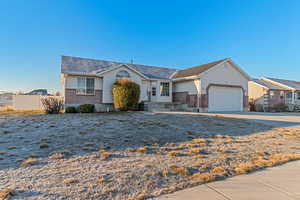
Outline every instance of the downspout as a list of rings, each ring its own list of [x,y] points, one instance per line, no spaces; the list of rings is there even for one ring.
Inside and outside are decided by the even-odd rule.
[[[201,89],[201,83],[199,78],[199,88],[198,86],[199,89],[197,93],[197,112],[200,112],[200,106],[199,97]]]

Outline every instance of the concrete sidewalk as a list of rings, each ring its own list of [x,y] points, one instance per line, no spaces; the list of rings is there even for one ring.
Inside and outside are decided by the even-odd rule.
[[[281,166],[266,169],[252,174],[236,176],[232,178],[224,180],[201,185],[196,187],[176,192],[172,194],[159,197],[158,200],[300,200],[300,161],[294,161]]]

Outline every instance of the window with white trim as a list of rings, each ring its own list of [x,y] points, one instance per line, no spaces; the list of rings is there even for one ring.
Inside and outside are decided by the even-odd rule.
[[[280,99],[283,99],[284,97],[284,91],[280,91]]]
[[[120,71],[116,74],[116,78],[119,79],[130,79],[130,75],[129,72],[126,71],[126,70],[122,70]]]
[[[156,87],[152,87],[152,91],[151,92],[152,96],[156,96]]]
[[[95,78],[79,77],[77,79],[77,87],[76,94],[81,95],[94,95],[95,93]]]
[[[300,92],[297,92],[297,100],[300,100]]]
[[[170,95],[169,92],[169,82],[161,82],[160,85],[160,95],[163,96],[169,96]]]
[[[270,96],[272,99],[274,95],[274,91],[270,91]]]

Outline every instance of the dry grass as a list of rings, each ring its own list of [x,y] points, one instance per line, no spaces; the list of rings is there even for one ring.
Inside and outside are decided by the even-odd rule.
[[[247,173],[256,169],[256,167],[253,163],[249,162],[244,162],[246,163],[242,163],[238,165],[239,166],[235,168],[234,171],[238,174],[243,174]]]
[[[265,159],[262,157],[255,157],[257,158],[253,158],[252,161],[257,167],[261,168],[272,167],[274,165],[273,161]]]
[[[98,179],[97,183],[101,185],[105,183],[107,181],[105,177],[104,176],[100,176]]]
[[[53,154],[49,156],[49,159],[55,160],[59,159],[63,159],[65,156],[65,154],[60,152],[56,153],[53,153]]]
[[[199,180],[203,182],[210,182],[215,180],[214,176],[210,173],[196,173],[192,175],[191,178],[193,180],[199,181]]]
[[[64,179],[63,182],[64,184],[69,185],[79,183],[79,181],[77,179],[73,178],[66,178],[68,179]]]
[[[281,164],[285,163],[289,161],[300,160],[300,154],[297,154],[288,153],[284,154],[274,154],[269,156],[269,158],[274,164],[275,165]]]
[[[136,195],[133,197],[128,198],[128,200],[142,200],[146,199],[146,195],[144,194],[139,194],[137,195]]]
[[[9,198],[9,196],[14,196],[14,190],[16,189],[12,188],[5,188],[7,189],[0,190],[0,200],[4,200]]]
[[[202,138],[196,138],[192,140],[194,143],[199,143],[197,144],[201,143],[205,143],[208,141],[206,139]]]
[[[102,160],[106,160],[112,156],[113,154],[109,152],[105,152],[104,150],[101,150],[99,151],[100,157]]]
[[[223,175],[227,172],[226,171],[223,167],[215,167],[212,171],[213,173]]]
[[[300,152],[300,140],[287,140],[286,135],[283,131],[279,133],[257,125],[249,135],[250,126],[242,130],[236,128],[240,125],[232,123],[231,128],[227,125],[222,129],[217,130],[209,125],[202,124],[201,127],[181,127],[179,131],[174,131],[181,119],[164,131],[163,136],[152,127],[145,129],[136,123],[132,125],[130,121],[122,123],[125,132],[119,135],[119,121],[109,120],[102,116],[96,119],[92,118],[86,122],[86,126],[78,128],[80,123],[76,115],[76,123],[68,125],[73,128],[67,133],[74,133],[74,142],[69,143],[69,136],[60,132],[66,130],[58,123],[51,121],[46,126],[40,125],[41,130],[51,124],[55,123],[57,130],[66,142],[63,148],[70,149],[74,156],[65,160],[64,154],[59,152],[49,155],[47,150],[39,150],[39,145],[47,142],[52,149],[58,149],[56,143],[60,138],[55,139],[53,130],[49,135],[42,135],[50,140],[41,140],[40,135],[35,142],[29,142],[34,148],[32,152],[38,154],[42,165],[28,168],[24,172],[31,180],[24,180],[18,177],[14,178],[20,186],[20,191],[30,185],[35,189],[39,187],[39,183],[44,181],[53,185],[63,183],[60,188],[41,188],[42,193],[48,191],[59,194],[58,198],[84,199],[88,194],[93,198],[106,199],[139,199],[155,197],[163,190],[169,193],[195,185],[249,172],[300,158],[294,154],[286,154],[286,152]],[[4,147],[8,154],[0,156],[6,159],[0,162],[6,163],[10,159],[18,160],[24,158],[24,154],[9,158],[11,153],[5,148],[16,145],[21,151],[20,144],[12,142]],[[82,147],[92,147],[96,153],[86,153],[82,151]],[[42,166],[47,176],[31,176],[39,172]],[[51,174],[58,166],[63,169],[65,173]],[[259,137],[261,133],[271,135],[271,139],[264,140]],[[221,136],[212,137],[208,134],[218,134],[231,135],[231,137]],[[8,126],[9,122],[3,123],[5,129],[16,131]],[[97,133],[106,135],[105,141],[100,134],[98,141],[95,136]],[[106,120],[106,124],[95,124],[102,120]],[[20,199],[24,198],[25,194],[17,193]],[[79,131],[85,131],[86,135],[79,135]],[[11,169],[23,173],[21,168]],[[192,117],[183,122],[191,122],[194,117]],[[79,145],[77,138],[81,138],[83,142]],[[97,153],[97,147],[102,144],[102,148]],[[134,130],[135,125],[143,130]],[[34,125],[28,131],[36,130]],[[20,127],[28,125],[20,122]],[[275,145],[278,141],[285,145]],[[43,115],[42,120],[49,120]],[[94,133],[89,131],[96,127]],[[218,141],[222,146],[217,146]],[[17,139],[22,135],[16,135]],[[108,147],[115,150],[108,150]],[[10,151],[15,153],[20,151]],[[10,180],[10,176],[5,178]],[[115,130],[111,131],[112,126]],[[3,135],[7,137],[11,135]]]
[[[38,159],[34,157],[31,157],[27,158],[27,159],[23,161],[21,165],[24,166],[28,166],[33,165],[37,163],[38,163]]]
[[[183,167],[179,167],[175,165],[171,165],[173,166],[170,166],[170,170],[171,169],[173,173],[180,174],[182,176],[188,176],[190,174],[188,169]]]
[[[124,151],[129,152],[135,152],[137,150],[133,148],[128,148]]]
[[[170,156],[175,157],[179,155],[179,153],[174,151],[172,151],[167,154]]]
[[[201,151],[201,149],[199,148],[191,148],[193,149],[189,149],[188,152],[189,154],[196,155],[200,153]]]
[[[145,147],[141,147],[137,149],[138,152],[143,154],[147,153],[147,148]]]

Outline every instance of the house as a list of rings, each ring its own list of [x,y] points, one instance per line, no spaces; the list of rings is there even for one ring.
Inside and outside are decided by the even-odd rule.
[[[4,107],[5,106],[10,105],[12,104],[12,100],[14,93],[10,92],[0,91],[0,107]]]
[[[82,58],[66,56],[62,56],[61,71],[61,81],[63,89],[63,94],[66,107],[71,106],[77,106],[81,104],[94,104],[97,111],[104,111],[113,109],[112,105],[113,101],[112,96],[112,86],[115,81],[119,79],[129,79],[139,84],[141,89],[140,102],[150,105],[156,104],[155,108],[160,109],[166,108],[167,105],[176,105],[173,109],[182,109],[192,111],[208,112],[219,111],[244,111],[248,109],[248,82],[250,78],[243,70],[230,59],[225,59],[194,67],[182,70],[171,68],[167,68],[124,63]]]
[[[35,89],[37,90],[33,90],[25,94],[26,95],[49,95],[47,89]]]
[[[300,106],[300,83],[296,81],[288,80],[273,78],[262,78],[260,79],[254,79],[249,82],[249,101],[254,103],[256,105],[261,105],[263,111],[272,111],[276,105],[282,104],[286,104],[289,108],[289,110],[294,110],[296,106]]]

